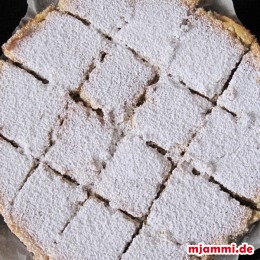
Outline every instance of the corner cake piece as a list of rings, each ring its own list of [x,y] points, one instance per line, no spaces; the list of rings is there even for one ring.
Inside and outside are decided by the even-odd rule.
[[[170,165],[169,161],[156,151],[146,145],[144,141],[138,137],[130,136],[126,136],[118,145],[118,147],[112,159],[108,163],[106,168],[102,173],[100,177],[101,179],[95,188],[95,192],[110,201],[110,206],[114,208],[123,210],[135,217],[142,217],[147,213],[152,202],[155,198],[163,181],[170,172]]]
[[[187,255],[185,246],[180,246],[164,237],[162,234],[154,234],[149,228],[145,227],[140,232],[134,239],[131,245],[126,253],[122,255],[122,260],[144,259],[147,260],[170,260],[174,259],[183,260],[195,259],[195,258]]]
[[[56,11],[47,11],[39,15],[33,20],[15,34],[3,47],[4,54],[13,61],[21,63],[24,66],[35,72],[43,78],[63,89],[74,89],[78,87],[83,79],[84,75],[94,58],[98,56],[102,43],[102,37],[94,30],[73,17]]]
[[[192,160],[199,171],[206,173],[214,177],[215,180],[220,183],[231,192],[251,201],[260,209],[260,185],[259,181],[260,177],[260,151],[259,124],[255,125],[251,118],[246,117],[240,118],[236,118],[220,108],[215,108],[207,121],[206,127],[202,129],[191,143],[186,156],[188,160]]]
[[[59,118],[65,111],[67,101],[63,94],[58,91],[53,85],[46,85],[24,70],[17,67],[8,62],[0,62],[0,131],[3,136],[14,141],[23,148],[25,153],[35,157],[39,157],[43,155],[50,144],[50,135]]]
[[[127,219],[123,214],[117,211],[113,211],[102,203],[97,201],[96,199],[90,198],[86,202],[73,220],[69,223],[57,245],[56,256],[52,259],[89,259],[93,260],[108,259],[121,259],[119,258],[127,244],[131,239],[137,227],[136,223]]]
[[[131,20],[131,18],[134,12],[134,1],[130,0],[115,0],[111,1],[103,0],[98,0],[94,1],[90,0],[60,0],[58,5],[59,9],[68,12],[85,20],[91,23],[95,27],[104,33],[112,36],[116,33]]]
[[[43,254],[51,256],[60,234],[74,215],[81,203],[86,200],[87,196],[82,190],[82,188],[69,183],[49,169],[47,166],[40,164],[39,166],[25,184],[15,200],[9,216],[5,216],[8,224],[12,226],[13,230],[24,241],[25,241],[30,250],[41,252]]]
[[[246,207],[241,206],[239,202],[233,199],[226,193],[220,190],[219,186],[210,182],[202,176],[197,176],[192,173],[193,169],[191,165],[184,163],[174,170],[166,187],[159,199],[155,201],[147,220],[147,225],[157,233],[163,234],[170,240],[176,241],[180,244],[196,244],[200,243],[211,244],[226,244],[237,237],[244,234],[248,231],[248,225],[251,224],[252,210]]]
[[[66,118],[58,132],[57,140],[47,153],[44,159],[52,168],[64,175],[68,175],[82,185],[92,185],[101,170],[104,162],[111,157],[110,149],[113,148],[114,136],[113,128],[100,120],[102,120],[96,113],[80,104],[72,104],[68,109]]]
[[[220,94],[224,86],[236,65],[240,60],[245,51],[245,48],[242,43],[227,31],[223,30],[223,26],[221,22],[212,17],[205,12],[200,10],[195,15],[190,18],[189,30],[181,37],[170,66],[169,72],[175,80],[181,81],[188,87],[209,98],[212,98]]]
[[[159,5],[157,0],[142,0],[138,1],[134,1],[134,13],[132,18],[127,25],[124,26],[115,36],[115,40],[120,42],[133,49],[146,59],[153,64],[161,66],[164,68],[168,67],[178,45],[178,41],[180,37],[187,29],[186,21],[190,13],[195,2],[190,1],[186,4],[188,1],[176,0],[177,1],[162,0]],[[133,1],[128,0],[129,2]]]
[[[164,149],[169,151],[175,162],[178,161],[182,153],[195,132],[199,130],[202,126],[205,118],[205,115],[211,106],[210,102],[200,96],[191,94],[189,90],[176,83],[170,81],[165,77],[160,80],[157,84],[147,90],[145,103],[140,108],[136,109],[133,119],[133,124],[134,132],[142,137],[146,140],[154,143]]]
[[[107,117],[110,117],[117,122],[123,122],[132,111],[137,98],[143,93],[147,84],[152,80],[155,75],[152,68],[147,64],[135,57],[134,53],[115,44],[112,48],[104,53],[105,56],[103,61],[99,63],[92,73],[90,73],[89,78],[82,87],[81,95],[94,109],[101,108]]]
[[[0,171],[0,213],[1,211],[1,204],[5,208],[9,207],[23,183],[30,171],[33,166],[33,162],[31,158],[24,155],[20,153],[20,151],[9,143],[0,138],[0,160],[1,164]]]
[[[243,58],[241,63],[232,78],[227,88],[224,92],[222,96],[218,99],[218,105],[224,107],[230,111],[236,114],[240,117],[243,116],[247,116],[252,117],[253,120],[257,118],[259,119],[260,111],[259,101],[260,93],[260,60],[259,51],[253,50],[246,54]]]

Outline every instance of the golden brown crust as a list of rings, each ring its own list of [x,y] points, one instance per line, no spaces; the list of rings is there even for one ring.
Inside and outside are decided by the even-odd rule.
[[[182,0],[182,2],[192,9],[196,7],[199,3],[201,0]]]
[[[250,31],[243,26],[239,24],[232,19],[228,17],[221,15],[215,12],[211,12],[212,15],[217,19],[221,21],[225,29],[229,31],[236,37],[241,40],[241,41],[245,46],[249,46],[255,42],[256,40],[255,36],[252,35]]]
[[[221,15],[216,12],[210,11],[206,11],[205,9],[201,8],[197,8],[196,13],[196,15],[201,16],[199,17],[207,16],[208,19],[210,19],[215,28],[220,29],[218,30],[224,31],[230,34],[234,39],[238,39],[245,47],[249,47],[254,43],[256,42],[256,38],[252,35],[250,31],[248,30],[243,26],[239,24],[232,19],[225,16]]]
[[[220,14],[214,11],[205,11],[205,9],[201,8],[196,9],[199,10],[204,10],[204,12],[206,12],[215,19],[221,21],[224,29],[227,30],[233,34],[236,38],[240,39],[243,44],[247,47],[248,47],[256,42],[257,42],[257,40],[253,34],[246,28],[242,25],[238,23],[232,19],[226,16]],[[202,0],[196,0],[198,6],[200,2],[204,1]]]
[[[26,247],[28,251],[34,254],[34,259],[37,260],[49,260],[49,258],[46,254],[43,249],[41,249],[31,236],[23,229],[18,227],[12,219],[11,212],[11,204],[8,204],[8,207],[7,205],[2,203],[1,198],[1,193],[0,196],[0,213],[3,217],[5,222],[13,234],[15,234],[22,242]],[[2,63],[3,65],[5,61],[0,61],[0,68]]]
[[[0,60],[0,71],[4,65],[5,62],[2,60]]]
[[[66,10],[70,3],[70,0],[59,0],[58,2],[57,9],[62,12],[67,12]],[[130,1],[131,3],[136,1],[137,0],[132,0]],[[134,6],[134,3],[133,4]]]
[[[255,224],[256,222],[260,220],[260,211],[256,210],[254,212],[253,210],[252,216],[249,222],[249,225]]]
[[[4,214],[3,213],[3,207],[0,201],[0,215]]]
[[[259,59],[259,65],[260,63],[260,46],[258,42],[256,41],[252,44],[251,49],[252,53]],[[260,204],[260,200],[259,198],[259,202]]]

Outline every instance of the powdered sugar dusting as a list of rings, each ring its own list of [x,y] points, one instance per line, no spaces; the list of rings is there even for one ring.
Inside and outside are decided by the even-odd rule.
[[[229,110],[232,111],[238,115],[241,116],[245,115],[257,118],[259,119],[260,111],[259,105],[260,95],[260,62],[259,57],[254,56],[253,52],[249,52],[249,53],[245,55],[242,61],[234,75],[227,89],[219,99],[218,101],[218,105],[223,106]]]
[[[32,155],[35,157],[39,157],[44,154],[45,149],[49,146],[49,135],[52,129],[58,120],[58,116],[64,113],[67,102],[63,94],[58,91],[57,88],[52,85],[45,85],[43,84],[25,71],[15,66],[8,62],[4,62],[2,65],[0,75],[0,83],[1,87],[0,92],[0,101],[1,105],[0,114],[0,122],[1,132],[5,137],[16,141],[21,146],[22,146],[26,154]]]
[[[175,243],[167,239],[161,234],[154,234],[150,229],[146,227],[146,228],[142,230],[140,234],[135,238],[132,244],[127,253],[123,255],[122,259],[125,260],[140,259],[153,260],[155,259],[162,260],[183,259],[183,260],[192,259],[186,253],[186,248],[183,246],[179,246]]]
[[[208,120],[206,127],[201,131],[190,145],[187,156],[194,161],[198,169],[211,175],[219,182],[231,191],[241,196],[251,200],[259,206],[259,197],[260,185],[259,187],[260,169],[259,167],[260,163],[260,154],[259,150],[260,144],[258,125],[254,126],[251,121],[246,118],[236,119],[226,112],[219,108],[213,109],[212,116]]]
[[[82,185],[92,185],[102,168],[102,162],[107,160],[111,156],[109,151],[113,143],[113,129],[106,125],[102,125],[96,114],[92,111],[80,105],[73,104],[68,110],[67,118],[64,122],[59,132],[59,135],[57,141],[47,154],[44,160],[53,168],[62,173],[70,176]]]
[[[130,0],[117,0],[111,1],[101,0],[95,1],[87,0],[59,0],[59,8],[62,10],[67,11],[84,19],[94,24],[94,26],[106,34],[113,35],[117,32],[130,21],[134,11],[133,4]]]
[[[112,207],[121,209],[136,217],[143,217],[147,212],[158,191],[159,186],[163,181],[163,180],[170,170],[170,163],[162,156],[146,145],[144,141],[137,137],[129,136],[122,140],[112,160],[107,165],[107,167],[101,176],[101,180],[95,189],[96,192],[109,200]]]
[[[225,83],[228,79],[232,71],[236,66],[243,54],[245,49],[241,43],[226,32],[220,29],[221,24],[204,14],[197,17],[193,17],[190,21],[190,28],[188,32],[184,34],[179,43],[170,66],[169,72],[174,79],[184,82],[189,87],[210,98],[211,98],[220,93]]]
[[[154,76],[152,68],[137,59],[132,52],[117,45],[116,45],[107,51],[103,62],[99,64],[96,68],[90,75],[89,80],[85,82],[81,93],[83,98],[91,102],[91,106],[94,108],[100,108],[105,112],[107,117],[112,113],[114,118],[117,122],[122,122],[126,119],[129,112],[133,107],[136,96],[144,91],[147,84]]]
[[[184,248],[187,243],[228,243],[247,232],[251,223],[257,219],[250,208],[259,207],[259,126],[257,102],[258,62],[251,52],[241,59],[247,49],[211,15],[195,7],[196,0],[161,0],[140,0],[106,1],[60,0],[58,9],[48,9],[12,37],[4,47],[5,54],[16,63],[0,62],[0,158],[3,162],[0,175],[4,176],[0,183],[0,211],[6,212],[5,216],[10,226],[36,255],[53,259],[171,259],[176,258],[189,259]]]
[[[57,246],[57,252],[54,259],[87,259],[87,258],[95,260],[104,259],[118,259],[126,244],[131,238],[136,228],[135,224],[125,219],[121,213],[117,212],[112,212],[101,203],[93,199],[89,199],[81,209],[75,219],[70,224],[62,236],[61,240]]]
[[[185,165],[174,170],[171,178],[165,190],[162,195],[155,203],[148,218],[147,224],[157,232],[166,234],[166,236],[175,240],[182,244],[189,243],[196,243],[215,244],[213,243],[225,244],[229,242],[229,237],[241,235],[247,231],[247,222],[251,216],[251,211],[245,207],[241,206],[238,202],[232,199],[225,193],[221,191],[217,185],[209,182],[201,176],[194,176],[191,172],[193,168],[189,165]]]
[[[183,149],[192,137],[192,136],[203,123],[206,111],[210,108],[210,103],[206,100],[200,97],[191,94],[190,91],[184,88],[179,84],[173,83],[166,78],[162,78],[155,86],[147,91],[146,101],[143,106],[136,110],[133,122],[134,131],[148,141],[152,141],[163,148],[171,152],[174,159],[178,160]]]
[[[160,1],[160,5],[157,0],[144,0],[136,2],[134,15],[131,21],[125,26],[122,29],[115,37],[116,40],[138,51],[141,55],[154,64],[159,65],[167,68],[176,48],[178,40],[181,34],[186,30],[186,25],[182,23],[189,16],[187,7],[180,3],[180,1],[172,1],[166,0]]]
[[[8,42],[5,46],[5,54],[10,58],[21,63],[28,68],[34,71],[52,83],[63,89],[73,89],[77,88],[83,79],[84,73],[95,57],[98,56],[102,43],[102,37],[95,31],[89,27],[85,26],[82,22],[68,15],[60,13],[56,11],[51,11],[43,21],[34,26],[34,32],[24,37],[13,45],[11,38],[9,47]]]
[[[47,253],[51,255],[53,251],[52,251],[59,234],[73,215],[80,203],[86,199],[86,194],[82,192],[81,188],[70,184],[62,180],[61,177],[57,176],[50,170],[43,165],[41,165],[29,179],[17,197],[11,212],[11,216],[16,225],[30,235],[34,242],[39,246]]]
[[[33,165],[32,159],[30,157],[28,158],[20,153],[16,148],[12,147],[12,145],[0,139],[0,159],[1,163],[0,174],[0,200],[2,205],[9,204],[12,202],[15,196]]]

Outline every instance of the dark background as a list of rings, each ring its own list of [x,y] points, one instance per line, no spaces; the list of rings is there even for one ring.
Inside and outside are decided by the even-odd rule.
[[[0,46],[8,40],[12,34],[13,31],[19,23],[20,19],[25,15],[27,8],[27,4],[26,0],[0,0]],[[0,54],[1,56],[1,52],[0,50]]]
[[[259,43],[260,41],[260,0],[233,0],[234,5],[236,13],[238,17],[245,26],[246,27],[251,30],[252,33],[257,36]]]
[[[13,31],[19,23],[20,19],[25,15],[27,9],[27,5],[26,0],[0,0],[0,45],[6,42],[11,36]],[[260,42],[260,0],[233,0],[233,1],[237,15],[241,22],[249,29],[250,29],[252,33],[256,35]],[[242,256],[238,259],[243,260],[260,260],[260,250],[256,250],[258,251],[252,256]],[[1,49],[0,54],[1,56]]]

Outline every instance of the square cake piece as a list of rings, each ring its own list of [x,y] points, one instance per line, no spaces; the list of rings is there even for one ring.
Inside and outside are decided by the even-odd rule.
[[[1,205],[6,204],[6,208],[12,202],[20,188],[21,188],[23,183],[30,171],[33,166],[33,162],[31,158],[24,155],[19,152],[19,150],[0,138],[0,160],[1,164],[0,171],[0,212],[1,210]]]
[[[174,170],[165,189],[159,198],[154,203],[147,221],[147,225],[154,230],[154,232],[163,234],[169,239],[177,242],[180,244],[193,244],[204,243],[208,245],[219,244],[225,244],[230,243],[231,236],[233,239],[247,232],[252,216],[252,210],[246,207],[241,206],[239,202],[233,199],[226,193],[221,190],[219,186],[210,182],[203,176],[194,175],[192,166],[186,163],[184,163]]]
[[[188,160],[192,160],[199,171],[206,173],[214,177],[215,180],[223,185],[230,191],[240,196],[245,199],[255,203],[258,208],[260,208],[260,198],[259,194],[260,190],[260,185],[259,181],[260,177],[260,147],[259,124],[255,125],[253,121],[249,118],[244,117],[239,119],[234,117],[225,111],[219,108],[215,108],[210,116],[207,120],[206,126],[202,130],[191,143],[186,156]]]
[[[60,241],[57,245],[56,256],[54,259],[80,259],[103,260],[118,259],[123,252],[125,247],[132,237],[136,229],[136,224],[133,222],[125,218],[123,214],[117,211],[113,211],[102,203],[94,199],[90,198],[83,206],[78,213],[65,230]]]
[[[197,14],[191,17],[189,23],[190,29],[183,35],[175,52],[170,67],[169,72],[176,81],[181,81],[190,88],[209,98],[212,98],[220,94],[229,77],[244,53],[245,49],[241,42],[228,32],[222,29],[223,25],[217,20],[206,13],[198,10]]]
[[[147,145],[141,138],[132,136],[126,136],[118,145],[118,147],[112,159],[108,163],[106,168],[102,173],[100,177],[101,179],[95,188],[95,192],[110,201],[110,206],[114,208],[123,210],[135,217],[143,217],[148,211],[148,210],[156,196],[160,186],[170,171],[170,165],[169,161],[156,151]]]
[[[116,33],[131,20],[132,16],[134,12],[134,1],[130,0],[115,0],[111,1],[103,0],[60,0],[58,4],[59,8],[64,11],[69,12],[91,23],[94,27],[98,29],[102,32],[108,35],[112,36]]]
[[[185,260],[194,259],[187,255],[185,246],[180,246],[164,237],[163,234],[154,234],[147,226],[142,229],[138,235],[134,239],[131,245],[126,253],[122,255],[122,260],[144,259],[147,260],[171,260],[176,259]]]
[[[134,2],[135,3],[133,16],[129,23],[122,28],[115,37],[115,40],[120,42],[133,49],[143,57],[153,64],[166,68],[168,67],[177,47],[180,36],[187,28],[185,24],[186,19],[187,19],[192,8],[184,3],[189,1],[177,0],[174,1],[162,0],[159,5],[157,0],[143,0]]]
[[[211,106],[210,102],[203,98],[197,95],[193,95],[190,91],[179,84],[174,83],[165,78],[161,78],[161,80],[155,85],[147,90],[145,103],[135,111],[135,114],[133,118],[133,131],[147,141],[152,142],[169,152],[175,161],[179,159],[181,154],[196,131],[202,127],[206,113]]]
[[[81,187],[69,183],[49,169],[47,166],[41,164],[29,178],[16,198],[12,208],[10,221],[16,223],[16,228],[20,229],[20,236],[25,240],[30,241],[30,247],[39,246],[42,252],[51,256],[60,234],[77,211],[81,203],[85,201],[87,197],[86,193],[83,192]]]
[[[260,114],[260,108],[259,104],[260,98],[260,56],[255,54],[254,51],[251,51],[243,57],[242,61],[233,76],[229,84],[227,89],[224,91],[223,95],[219,97],[218,101],[218,105],[226,108],[239,116],[248,116],[259,120]]]
[[[65,111],[67,101],[64,95],[57,90],[57,88],[51,85],[46,85],[24,70],[17,67],[8,62],[0,62],[0,130],[1,134],[7,138],[16,142],[23,149],[26,154],[32,155],[37,158],[43,155],[50,144],[50,134],[58,121],[58,119]]]
[[[49,150],[44,159],[52,168],[64,175],[67,175],[71,177],[79,183],[83,185],[92,185],[102,168],[103,163],[111,156],[110,151],[114,141],[114,133],[113,129],[101,120],[101,119],[96,113],[80,104],[72,104],[68,109],[66,118],[58,133],[57,139],[54,145]]]
[[[3,47],[4,54],[13,61],[21,63],[25,67],[35,72],[43,78],[63,89],[74,89],[78,87],[83,79],[85,73],[92,62],[99,54],[102,43],[101,35],[92,28],[91,28],[72,16],[55,11],[46,11],[40,14],[33,20],[15,34]]]
[[[132,52],[117,45],[116,45],[107,51],[104,60],[100,63],[97,66],[91,74],[90,72],[89,80],[87,80],[83,86],[81,94],[82,98],[89,102],[94,109],[101,108],[107,117],[108,114],[117,122],[123,122],[132,110],[137,98],[143,93],[146,86],[155,76],[153,69],[147,64],[136,58],[136,57]]]

